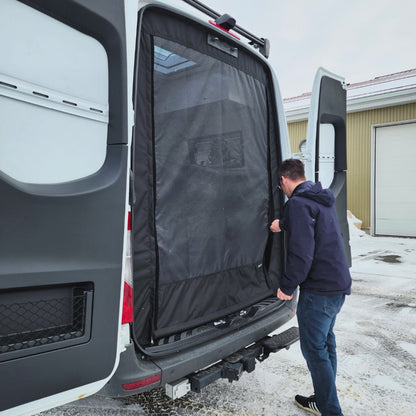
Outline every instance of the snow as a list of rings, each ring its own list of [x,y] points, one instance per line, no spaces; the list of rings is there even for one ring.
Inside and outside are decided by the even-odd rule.
[[[337,337],[338,365],[337,387],[344,416],[415,415],[416,404],[416,239],[384,237],[372,237],[354,226],[358,221],[352,216],[349,220],[353,264],[351,271],[353,280],[352,295],[348,296],[334,328]],[[220,380],[207,387],[200,394],[190,393],[180,399],[173,401],[166,398],[161,389],[153,392],[124,399],[112,399],[95,396],[43,413],[44,416],[76,415],[80,416],[111,415],[186,415],[209,416],[215,415],[264,416],[304,416],[308,414],[296,407],[293,401],[295,394],[309,395],[313,392],[310,377],[298,343],[291,348],[272,355],[262,363],[257,364],[255,372],[244,374],[239,382],[230,384],[225,380]],[[285,327],[297,325],[294,318]]]
[[[354,218],[349,218],[349,224],[353,266],[351,272],[353,280],[352,293],[347,299],[342,310],[337,319],[335,330],[337,336],[338,366],[337,387],[344,414],[349,416],[396,415],[406,416],[415,415],[416,396],[416,239],[385,237],[372,237],[353,225]],[[288,373],[286,379],[290,387],[281,392],[290,401],[295,394],[310,394],[312,389],[308,374],[303,370],[294,375],[290,368],[292,364],[304,366],[298,344],[290,350],[279,357],[286,367]],[[301,415],[305,413],[283,403],[278,415]]]

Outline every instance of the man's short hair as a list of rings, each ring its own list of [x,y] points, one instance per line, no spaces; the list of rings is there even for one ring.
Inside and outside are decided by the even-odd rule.
[[[288,159],[284,160],[280,166],[279,171],[279,177],[284,176],[294,181],[307,179],[305,177],[305,171],[303,162],[301,160],[292,158],[293,159]]]

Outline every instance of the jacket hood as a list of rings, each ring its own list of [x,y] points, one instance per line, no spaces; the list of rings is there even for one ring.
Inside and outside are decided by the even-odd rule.
[[[307,181],[298,185],[293,192],[292,196],[297,196],[305,198],[310,199],[320,204],[328,207],[334,205],[335,199],[333,192],[329,189],[323,189],[320,182],[315,183],[311,181]]]

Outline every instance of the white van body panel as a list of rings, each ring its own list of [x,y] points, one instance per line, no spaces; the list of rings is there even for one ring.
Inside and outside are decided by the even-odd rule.
[[[2,0],[0,7],[0,56],[11,56],[0,61],[0,118],[2,132],[0,146],[0,171],[20,182],[38,184],[53,184],[71,181],[91,175],[102,167],[106,156],[106,145],[108,122],[108,74],[107,55],[102,45],[96,40],[58,21],[15,0]]]

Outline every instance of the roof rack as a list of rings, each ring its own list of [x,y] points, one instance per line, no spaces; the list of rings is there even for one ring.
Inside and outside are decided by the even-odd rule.
[[[236,24],[233,28],[234,31],[249,40],[249,44],[258,49],[261,54],[267,58],[269,57],[270,47],[270,41],[265,38],[259,38],[243,28],[237,25]],[[221,15],[198,0],[182,0],[192,6],[198,10],[215,19],[218,19]]]

